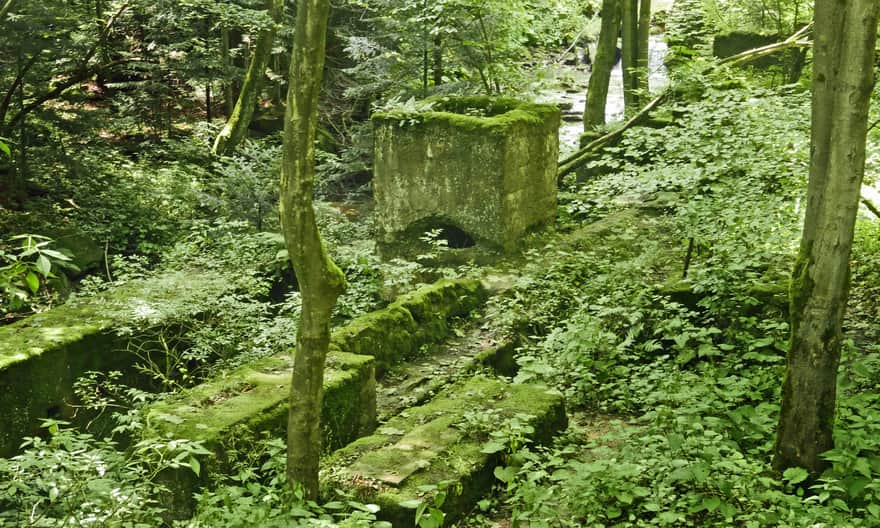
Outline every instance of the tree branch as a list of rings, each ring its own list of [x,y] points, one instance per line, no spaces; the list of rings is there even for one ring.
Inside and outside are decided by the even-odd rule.
[[[121,59],[102,65],[89,66],[88,64],[97,52],[103,39],[107,36],[120,16],[131,6],[132,0],[123,3],[119,8],[107,21],[93,45],[80,60],[80,66],[78,70],[70,73],[67,79],[59,83],[53,89],[34,99],[26,106],[11,118],[5,125],[0,118],[0,127],[10,128],[14,126],[29,113],[48,101],[57,98],[67,89],[99,72],[116,65],[132,61],[138,59]],[[5,117],[5,106],[0,116]],[[33,62],[40,54],[36,54],[32,60]],[[33,65],[29,63],[28,68]]]
[[[868,209],[871,212],[878,218],[880,218],[880,210],[874,203],[864,196],[861,196],[861,201]]]

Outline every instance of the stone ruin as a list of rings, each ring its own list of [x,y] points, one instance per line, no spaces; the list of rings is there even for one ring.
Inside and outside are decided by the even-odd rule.
[[[556,210],[559,110],[556,106],[529,103],[507,98],[471,97],[445,97],[429,100],[430,110],[411,113],[397,111],[373,115],[375,149],[374,192],[377,207],[378,241],[382,254],[394,254],[430,229],[442,229],[452,248],[474,246],[509,253],[515,251],[526,232],[554,222]]]

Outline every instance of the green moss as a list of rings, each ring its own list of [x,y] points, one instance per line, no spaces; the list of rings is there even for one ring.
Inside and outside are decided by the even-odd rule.
[[[235,288],[234,283],[219,275],[176,272],[147,280],[135,281],[88,300],[88,304],[67,304],[0,328],[0,408],[8,410],[0,418],[0,456],[10,456],[16,452],[22,438],[40,432],[40,420],[52,416],[68,419],[73,418],[73,382],[89,371],[121,371],[124,375],[121,382],[131,386],[146,387],[149,381],[132,368],[138,357],[124,352],[129,338],[117,331],[124,327],[144,330],[174,321],[181,317],[191,317],[203,310],[207,300],[223,296]]]
[[[465,97],[436,97],[425,100],[426,103],[433,103],[432,110],[413,114],[397,112],[375,113],[371,118],[376,122],[388,122],[410,127],[413,123],[437,123],[455,128],[456,130],[482,133],[501,132],[510,127],[524,123],[541,127],[548,120],[559,122],[561,113],[555,105],[538,104],[502,97],[467,96]]]
[[[548,441],[553,434],[567,425],[562,396],[533,386],[507,384],[498,380],[479,376],[458,383],[448,388],[426,405],[410,409],[406,414],[391,419],[373,435],[359,440],[340,450],[324,463],[322,486],[328,491],[341,486],[357,488],[362,499],[379,505],[382,509],[380,515],[396,527],[412,526],[414,512],[400,506],[403,501],[424,498],[419,486],[434,485],[442,481],[452,481],[460,485],[460,492],[452,491],[443,507],[451,521],[473,506],[480,494],[491,488],[494,478],[491,472],[499,461],[497,454],[482,453],[483,439],[471,437],[462,426],[465,412],[493,411],[508,417],[520,413],[535,416],[531,424],[536,432],[534,440],[539,443]]]
[[[449,333],[448,320],[453,317],[464,316],[481,305],[487,297],[487,293],[478,280],[455,280],[443,279],[431,285],[426,286],[402,296],[393,304],[409,311],[417,324],[420,344],[441,341]]]
[[[792,345],[798,334],[799,327],[804,315],[805,304],[811,296],[814,285],[813,281],[809,274],[812,255],[812,250],[813,241],[801,245],[792,273],[789,294],[790,302],[789,313],[790,313]]]
[[[420,331],[409,310],[397,305],[392,305],[384,309],[367,314],[356,319],[344,327],[334,332],[331,338],[331,345],[345,352],[376,357],[376,368],[379,373],[385,372],[389,367],[416,353],[420,345],[416,337]]]
[[[192,495],[198,488],[209,485],[212,479],[231,470],[231,461],[227,454],[249,449],[267,432],[274,436],[284,437],[286,433],[292,365],[292,355],[270,357],[237,369],[222,377],[183,392],[151,406],[147,415],[146,436],[167,436],[200,441],[213,454],[199,458],[202,472],[198,479],[189,469],[169,470],[162,475],[161,481],[170,491],[162,500],[174,518],[183,518],[191,514],[193,506]],[[375,425],[375,396],[374,361],[372,357],[334,352],[328,356],[324,379],[322,409],[323,444],[326,450],[335,449],[371,431]]]

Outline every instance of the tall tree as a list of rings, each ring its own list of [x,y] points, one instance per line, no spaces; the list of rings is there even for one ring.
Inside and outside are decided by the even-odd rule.
[[[611,72],[616,61],[617,40],[620,29],[621,9],[621,0],[603,0],[601,11],[601,28],[591,75],[589,81],[585,109],[583,118],[585,131],[605,124],[605,112]]]
[[[773,465],[780,469],[797,466],[818,474],[825,466],[819,455],[833,446],[837,370],[840,356],[841,328],[849,287],[849,261],[864,169],[868,108],[873,82],[873,64],[880,2],[873,0],[816,0],[815,11],[811,159],[805,224],[799,253],[792,276],[791,295],[791,337]]]
[[[231,153],[244,138],[253,116],[254,111],[262,83],[269,61],[278,25],[282,22],[283,12],[283,0],[266,0],[266,8],[272,20],[271,24],[260,31],[257,43],[235,106],[224,127],[215,139],[212,150],[215,155],[226,155]]]
[[[640,0],[638,19],[638,39],[637,60],[636,64],[637,68],[635,82],[635,88],[638,94],[648,91],[649,87],[648,81],[649,73],[649,56],[651,16],[651,0]],[[640,107],[644,103],[643,98],[639,96],[638,101]]]
[[[638,10],[639,0],[622,0],[622,70],[625,108],[627,112],[633,112],[639,107],[638,96],[638,75],[637,77],[639,40],[638,23]]]
[[[309,498],[316,498],[318,491],[318,465],[321,451],[320,416],[324,367],[329,344],[331,312],[345,285],[344,275],[328,256],[317,226],[312,202],[315,172],[315,141],[317,122],[317,107],[325,59],[326,37],[329,12],[329,0],[298,0],[284,127],[280,209],[282,226],[286,243],[301,290],[302,308],[298,330],[289,406],[287,472],[289,482],[302,484]]]

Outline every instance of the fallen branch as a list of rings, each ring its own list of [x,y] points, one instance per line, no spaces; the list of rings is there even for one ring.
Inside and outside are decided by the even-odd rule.
[[[878,218],[880,218],[880,209],[872,202],[868,199],[863,196],[861,198],[862,202],[867,208],[871,212]]]
[[[557,177],[557,182],[561,183],[562,179],[582,166],[597,152],[610,143],[620,138],[625,131],[639,124],[649,117],[650,113],[669,99],[675,88],[669,85],[660,94],[620,127],[592,141],[559,163]],[[718,61],[701,73],[706,75],[712,72],[722,65],[741,65],[773,54],[783,50],[798,47],[807,47],[811,45],[811,41],[801,40],[812,28],[812,22],[789,37],[784,41],[749,50]]]

